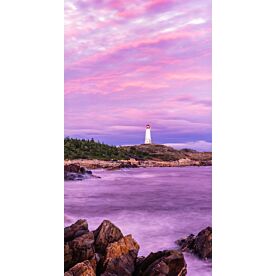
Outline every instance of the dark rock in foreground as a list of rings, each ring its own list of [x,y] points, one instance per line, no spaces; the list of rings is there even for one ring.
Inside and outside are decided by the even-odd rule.
[[[78,237],[69,242],[65,242],[64,247],[64,265],[65,271],[66,271],[78,263],[83,261],[88,260],[93,257],[95,253],[94,242],[94,236],[93,232],[89,232]]]
[[[124,236],[119,228],[107,220],[104,220],[96,230],[89,232],[86,220],[79,220],[70,226],[65,228],[64,238],[65,242],[64,247],[64,266],[65,272],[64,276],[130,276],[134,275],[139,276],[185,276],[187,272],[187,266],[181,251],[173,250],[168,250],[152,253],[147,257],[138,257],[139,245],[131,235]]]
[[[104,258],[103,267],[104,272],[101,274],[102,276],[113,275],[122,275],[129,276],[133,275],[135,268],[135,264],[139,249],[138,243],[133,239],[131,235],[127,235],[119,240],[118,242],[111,243],[106,249],[106,253]]]
[[[182,251],[184,251],[192,253],[198,256],[199,258],[204,259],[208,259],[212,258],[212,229],[211,227],[207,227],[198,233],[198,235],[196,236],[192,234],[187,237],[183,239],[178,240],[176,243],[180,246]]]
[[[152,253],[147,257],[138,265],[135,271],[135,276],[151,276],[158,275],[185,276],[187,272],[187,266],[181,251],[173,250],[166,250]]]
[[[90,261],[87,260],[77,264],[70,269],[66,272],[65,272],[64,276],[96,276],[96,274],[92,264]]]
[[[80,219],[75,223],[68,227],[64,228],[64,241],[67,242],[71,240],[89,232],[88,228],[88,224],[86,220]]]
[[[109,221],[108,220],[104,220],[98,228],[94,231],[95,241],[95,245],[96,251],[102,254],[104,254],[107,246],[111,243],[115,242],[123,238],[123,235],[120,229],[113,224]]]

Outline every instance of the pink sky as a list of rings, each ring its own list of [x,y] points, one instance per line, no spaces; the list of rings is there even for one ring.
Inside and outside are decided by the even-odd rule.
[[[190,1],[184,0],[174,1],[164,0],[140,1],[136,0],[128,1],[116,0],[112,1],[98,0],[65,1],[65,136],[88,138],[93,138],[114,145],[143,143],[145,124],[152,124],[152,138],[155,143],[170,144],[176,147],[187,146],[200,150],[211,150],[211,0],[196,0]]]

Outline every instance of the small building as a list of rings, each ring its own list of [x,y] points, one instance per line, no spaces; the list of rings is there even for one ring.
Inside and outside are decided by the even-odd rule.
[[[145,137],[145,144],[151,144],[152,143],[151,140],[151,127],[148,123],[146,126]]]

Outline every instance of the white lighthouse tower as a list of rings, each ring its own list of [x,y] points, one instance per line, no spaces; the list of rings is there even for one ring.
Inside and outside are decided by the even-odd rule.
[[[151,127],[148,123],[146,126],[145,139],[145,144],[151,144]]]

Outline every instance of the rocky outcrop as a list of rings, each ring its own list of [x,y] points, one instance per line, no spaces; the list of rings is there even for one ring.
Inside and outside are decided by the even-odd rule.
[[[89,232],[86,220],[79,220],[70,226],[65,228],[64,237],[65,242],[64,247],[64,266],[65,272],[64,276],[130,276],[134,275],[139,276],[153,276],[157,275],[164,276],[185,276],[187,271],[187,266],[181,251],[169,250],[152,253],[147,257],[138,257],[139,245],[131,235],[124,236],[119,228],[109,221],[105,219],[96,230]]]
[[[80,165],[72,163],[73,164],[70,164],[64,165],[64,171],[70,173],[75,173],[84,174],[86,172],[85,168],[80,166]]]
[[[181,251],[173,250],[164,250],[166,251],[161,251],[154,253],[152,253],[138,264],[134,274],[134,275],[139,276],[149,276],[162,275],[166,275],[185,276],[187,272],[187,266]]]
[[[69,162],[69,163],[64,164],[64,180],[69,181],[78,180],[82,180],[90,176],[90,177],[94,177],[99,178],[101,177],[93,175],[91,171],[86,169],[78,164],[79,163],[73,163]]]
[[[77,264],[70,269],[66,272],[65,272],[64,276],[96,276],[96,274],[93,266],[90,261],[87,260]]]
[[[102,276],[113,275],[118,275],[131,276],[135,269],[135,264],[139,249],[138,243],[133,239],[131,235],[127,235],[119,240],[120,241],[112,243],[106,248],[106,252],[103,263],[103,271]]]
[[[95,245],[96,251],[102,254],[104,254],[107,246],[111,243],[115,242],[123,238],[123,235],[120,229],[108,220],[104,220],[98,228],[94,231],[95,241]]]
[[[80,219],[75,223],[70,226],[65,228],[64,231],[64,241],[67,242],[71,240],[89,232],[88,228],[88,224],[86,220]]]
[[[156,154],[156,158],[152,159],[141,160],[137,159],[121,160],[108,160],[110,161],[93,159],[89,160],[76,160],[64,161],[65,164],[79,164],[84,167],[90,169],[96,169],[101,168],[111,170],[126,168],[152,167],[174,167],[197,166],[212,166],[212,153],[208,152],[184,152],[177,155],[177,158],[166,160],[164,157],[161,161]]]
[[[204,259],[208,259],[212,258],[212,229],[211,227],[207,227],[201,231],[196,236],[192,234],[185,238],[178,240],[177,243],[181,248],[182,251],[184,251],[192,253],[198,256],[199,258]]]
[[[64,264],[65,272],[76,264],[83,261],[88,260],[93,257],[95,253],[94,242],[94,236],[93,232],[89,232],[78,237],[69,242],[65,242],[64,247]]]

